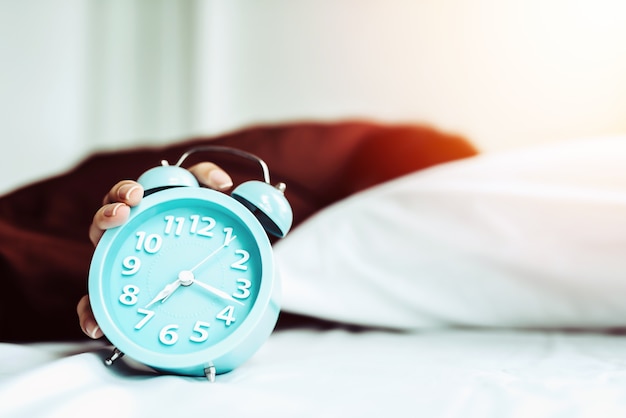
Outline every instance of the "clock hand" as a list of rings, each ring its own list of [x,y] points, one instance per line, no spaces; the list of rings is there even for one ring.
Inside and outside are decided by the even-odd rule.
[[[180,272],[177,279],[173,282],[166,285],[144,308],[148,308],[159,301],[162,303],[173,294],[175,290],[182,285],[187,286],[194,282],[198,283],[202,287],[218,296],[243,305],[241,301],[235,299],[225,292],[201,282],[196,282],[192,272],[201,266],[214,256],[236,238],[234,235],[230,240],[226,241],[207,256],[190,270],[184,270]]]
[[[194,280],[193,284],[194,283],[198,285],[208,291],[224,299],[226,299],[244,306],[244,303],[232,297],[232,296],[225,292],[219,289],[197,280]]]
[[[167,284],[148,304],[144,307],[147,308],[159,301],[162,303],[182,284],[183,284],[182,280],[179,278],[174,282]]]
[[[237,236],[233,236],[230,240],[226,241],[220,246],[207,256],[195,266],[192,269],[188,270],[192,273],[198,268],[206,262],[220,251],[225,247],[229,245],[231,241],[233,241],[236,237]]]

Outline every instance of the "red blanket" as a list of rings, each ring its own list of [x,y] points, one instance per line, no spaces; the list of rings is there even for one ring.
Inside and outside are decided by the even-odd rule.
[[[190,147],[208,143],[234,147],[256,154],[268,164],[273,182],[287,183],[286,196],[294,209],[294,227],[319,210],[356,192],[404,174],[440,163],[475,155],[476,151],[465,139],[420,126],[392,126],[361,122],[345,122],[336,124],[300,123],[288,125],[255,127],[214,138],[200,138],[167,146],[98,154],[91,157],[67,173],[23,188],[0,198],[0,341],[66,340],[82,337],[75,312],[76,303],[86,292],[86,280],[93,247],[86,235],[94,213],[100,207],[104,194],[118,181],[126,178],[135,179],[144,171],[159,164],[164,158],[173,164]],[[222,154],[195,154],[183,165],[188,166],[200,160],[214,161],[230,173],[236,185],[248,179],[262,179],[260,168],[249,161]]]

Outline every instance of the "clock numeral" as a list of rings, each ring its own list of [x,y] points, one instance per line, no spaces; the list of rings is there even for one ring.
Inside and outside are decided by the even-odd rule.
[[[176,331],[181,327],[177,324],[170,324],[165,326],[160,330],[158,338],[161,343],[168,346],[176,344],[179,339],[179,333]],[[206,341],[209,337],[209,331],[210,325],[208,322],[197,320],[193,328],[193,333],[189,337],[189,341],[200,343]],[[144,327],[149,320],[154,317],[155,311],[140,308],[136,311],[140,314],[146,315],[133,327],[138,330]]]
[[[123,269],[121,274],[127,276],[136,274],[139,270],[141,266],[141,262],[139,258],[135,256],[127,256],[122,262]]]
[[[164,232],[167,235],[171,234],[174,227],[174,223],[176,226],[174,234],[177,236],[181,235],[185,220],[185,218],[181,217],[176,217],[169,215],[165,217],[166,224]]]
[[[225,227],[223,230],[225,234],[224,245],[225,246],[227,246],[237,237],[233,235],[233,228],[231,227]]]
[[[195,214],[189,216],[191,223],[188,233],[210,238],[214,236],[213,230],[217,225],[217,221],[212,217]],[[173,233],[176,237],[182,234],[186,220],[184,217],[177,217],[173,215],[168,215],[164,217],[165,223],[164,234],[169,235]],[[224,246],[227,246],[237,237],[233,235],[233,227],[225,227],[223,230],[225,234],[224,242]],[[147,248],[143,248],[144,247],[143,243],[137,243],[137,250],[144,249],[149,252]],[[142,235],[139,240],[142,241],[146,238],[144,233],[137,233]],[[152,235],[157,235],[153,234],[147,237],[155,239]]]
[[[216,315],[216,318],[224,321],[226,326],[230,326],[230,325],[237,320],[234,317],[234,307],[229,305],[221,311]]]
[[[250,256],[247,251],[239,249],[234,251],[235,254],[240,256],[242,258],[241,259],[235,262],[230,265],[231,268],[245,271],[249,268],[244,264],[249,260]]]
[[[207,322],[201,321],[197,321],[193,327],[193,331],[199,335],[191,335],[188,339],[194,342],[203,342],[207,340],[209,336],[208,329],[211,325]]]
[[[241,278],[236,280],[237,284],[238,282],[237,288],[238,292],[233,293],[232,296],[235,298],[241,299],[245,299],[249,297],[251,292],[249,290],[251,286],[251,281],[244,278]]]
[[[146,315],[135,325],[135,327],[134,328],[138,330],[142,328],[155,314],[155,312],[147,309],[141,308],[140,308],[136,311],[140,314]]]
[[[148,253],[153,254],[159,251],[161,247],[162,243],[162,237],[158,234],[151,234],[147,235],[145,231],[140,231],[136,233],[138,240],[135,249],[138,251],[144,250]]]
[[[138,286],[130,284],[123,287],[123,293],[120,295],[119,300],[123,305],[131,306],[137,303],[137,295],[139,294],[140,290]]]
[[[171,324],[163,327],[159,334],[159,340],[162,344],[167,345],[173,345],[177,342],[179,337],[178,333],[174,332],[180,327],[176,324]]]
[[[192,221],[190,232],[192,234],[208,237],[212,237],[213,235],[212,229],[217,225],[215,219],[207,216],[201,217],[198,215],[191,215],[190,217]],[[203,226],[199,228],[201,222],[208,224]]]

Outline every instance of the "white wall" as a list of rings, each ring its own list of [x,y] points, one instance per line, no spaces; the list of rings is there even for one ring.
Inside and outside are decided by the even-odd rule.
[[[305,1],[267,0],[260,2],[237,0],[0,0],[0,192],[67,168],[91,150],[173,141],[195,134],[214,134],[252,124],[304,119],[336,119],[356,117],[429,124],[466,135],[487,151],[576,137],[626,133],[626,4],[621,0],[314,0]]]
[[[163,143],[185,137],[192,133],[196,80],[194,52],[197,2],[172,0],[18,0],[0,0],[0,193],[38,179],[64,171],[93,150],[114,149],[146,143]]]
[[[467,135],[487,151],[526,144],[573,137],[626,132],[626,3],[621,0],[325,0],[299,2],[276,0],[260,2],[214,2],[208,22],[212,29],[207,54],[212,73],[211,83],[204,94],[212,100],[207,110],[207,128],[229,128],[250,122],[308,117],[329,118],[364,115],[380,119],[424,122]]]
[[[86,91],[89,113],[88,130],[87,135],[92,147],[109,149],[135,143],[162,143],[190,134],[193,122],[193,106],[197,82],[194,51],[196,40],[200,38],[196,33],[196,15],[199,2],[171,0],[118,0],[96,1],[89,1],[87,18],[90,23],[88,61],[88,83]]]
[[[47,1],[25,0],[18,1],[2,0],[0,6],[0,191],[6,190],[12,186],[35,179],[41,175],[62,169],[77,158],[76,152],[81,153],[86,148],[83,142],[85,127],[85,98],[83,94],[86,81],[86,27],[84,3],[79,0],[53,0]]]

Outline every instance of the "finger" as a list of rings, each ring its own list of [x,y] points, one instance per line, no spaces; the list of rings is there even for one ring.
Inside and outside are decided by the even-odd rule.
[[[99,241],[105,230],[121,225],[126,222],[130,214],[130,208],[126,203],[112,203],[102,206],[95,214],[89,229],[89,237],[94,246]]]
[[[80,326],[83,332],[88,336],[93,339],[97,339],[103,336],[103,334],[101,330],[97,324],[92,312],[89,300],[89,296],[85,294],[80,300],[77,306],[77,312],[79,319]]]
[[[206,162],[201,162],[189,168],[189,171],[197,178],[199,182],[213,189],[221,191],[229,189],[233,184],[231,177],[222,169],[214,163]]]
[[[103,200],[103,204],[107,204],[119,202],[120,203],[124,203],[132,207],[137,205],[141,200],[143,196],[143,189],[141,185],[132,180],[124,180],[117,183],[107,194]]]

